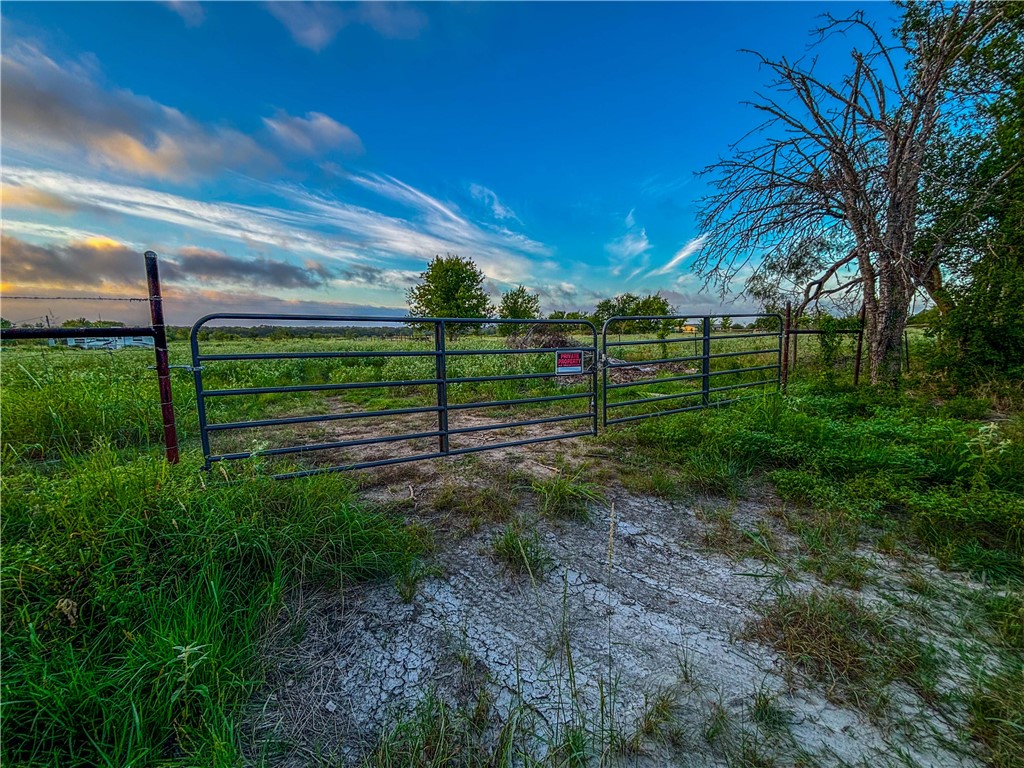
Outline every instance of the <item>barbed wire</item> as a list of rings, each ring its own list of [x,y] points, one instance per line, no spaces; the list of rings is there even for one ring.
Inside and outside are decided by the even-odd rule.
[[[150,301],[150,297],[94,297],[72,296],[40,296],[12,295],[0,294],[0,300],[63,300],[86,301],[117,301],[140,302],[146,302]]]

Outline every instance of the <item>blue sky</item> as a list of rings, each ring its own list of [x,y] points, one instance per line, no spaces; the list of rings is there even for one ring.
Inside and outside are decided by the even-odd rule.
[[[765,82],[753,56],[739,49],[798,57],[822,11],[844,14],[859,6],[835,3],[473,4],[5,3],[3,7],[3,250],[0,272],[5,293],[135,295],[141,284],[141,249],[161,254],[172,322],[184,323],[211,309],[380,313],[404,309],[405,289],[436,253],[454,252],[477,260],[494,295],[521,282],[541,294],[545,310],[587,308],[600,296],[662,290],[682,312],[718,305],[689,267],[701,243],[695,215],[706,184],[694,175],[758,123],[755,112],[741,103]],[[838,40],[819,50],[822,71],[839,75],[848,61],[848,41]],[[861,6],[887,30],[897,9],[882,3]],[[42,314],[37,306],[8,300],[4,317]],[[95,305],[56,305],[55,314],[96,316]]]

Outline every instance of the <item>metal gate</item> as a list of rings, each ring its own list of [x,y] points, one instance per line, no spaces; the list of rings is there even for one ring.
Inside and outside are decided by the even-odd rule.
[[[287,467],[273,477],[290,478],[332,471],[366,468],[597,434],[598,333],[592,322],[571,320],[522,320],[229,313],[213,313],[196,321],[190,336],[204,466],[208,470],[214,463],[253,458],[311,454],[328,458],[311,466]],[[216,332],[216,326],[235,321],[357,327],[407,327],[418,331],[402,343],[377,340],[361,346],[381,348],[255,352],[203,338]],[[483,326],[515,329],[518,346],[499,336],[490,346],[482,346],[481,336],[470,337],[470,347],[458,342],[459,331]],[[272,418],[249,418],[249,404],[260,398],[277,401],[279,414]],[[323,401],[308,403],[302,397],[308,393],[345,393],[351,400],[333,403],[330,412],[322,412]],[[562,349],[530,342],[544,326],[562,330]],[[377,456],[375,447],[398,444],[412,449],[410,454]],[[505,433],[486,443],[472,437],[494,432]],[[214,450],[212,442],[227,437],[228,448]],[[550,433],[551,424],[566,424],[568,430]],[[462,375],[484,368],[487,375]],[[499,413],[498,417],[480,418],[479,413]],[[290,377],[313,379],[295,383]],[[260,364],[270,371],[253,371]],[[295,413],[308,408],[315,413]],[[211,343],[223,348],[209,350]]]
[[[603,426],[634,421],[662,415],[689,411],[736,402],[744,397],[734,395],[735,391],[780,384],[783,361],[784,320],[779,314],[747,314],[743,315],[665,316],[618,316],[607,319],[602,328]],[[748,320],[750,329],[734,329],[735,320]],[[620,353],[621,358],[614,356],[609,350]]]

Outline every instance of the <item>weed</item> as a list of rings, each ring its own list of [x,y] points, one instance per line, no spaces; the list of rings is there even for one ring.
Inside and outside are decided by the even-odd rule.
[[[765,607],[763,618],[751,627],[751,635],[770,643],[789,660],[826,686],[826,693],[834,700],[851,703],[875,714],[885,707],[885,687],[894,680],[904,679],[925,693],[923,682],[933,675],[936,658],[900,625],[844,594],[814,591],[801,595],[780,593],[775,602]]]
[[[787,729],[792,720],[792,714],[778,703],[778,696],[763,685],[754,691],[749,706],[751,719],[767,732],[772,733],[780,733]]]
[[[534,479],[530,486],[539,496],[541,513],[554,518],[585,520],[589,519],[589,507],[593,504],[606,504],[605,496],[597,484],[581,480],[585,469],[581,468],[571,475],[560,473],[548,479]]]
[[[1024,764],[1024,663],[1018,658],[1005,666],[1001,671],[984,676],[968,697],[969,725],[972,735],[984,745],[987,762],[996,768],[1013,768]]]
[[[492,547],[495,557],[514,573],[528,575],[532,580],[541,581],[554,563],[554,559],[543,545],[535,527],[527,530],[523,521],[519,520],[505,526],[504,530],[492,541]]]

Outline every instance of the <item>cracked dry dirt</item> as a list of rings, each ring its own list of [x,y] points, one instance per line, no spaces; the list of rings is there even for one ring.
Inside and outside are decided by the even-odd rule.
[[[364,584],[339,594],[319,593],[295,597],[267,652],[270,680],[256,695],[248,725],[253,757],[271,765],[355,765],[372,749],[380,735],[430,691],[452,704],[470,707],[484,699],[493,732],[512,711],[531,713],[538,754],[574,716],[595,723],[603,713],[625,737],[636,732],[653,696],[664,694],[680,727],[671,742],[653,737],[609,761],[628,765],[731,765],[736,755],[707,737],[715,718],[732,724],[734,741],[764,740],[777,765],[894,765],[953,766],[977,764],[951,728],[907,688],[893,691],[899,715],[882,722],[828,700],[821,687],[784,673],[786,666],[772,649],[743,637],[744,625],[758,617],[758,602],[769,598],[765,564],[751,559],[737,562],[703,547],[704,525],[695,511],[726,500],[702,499],[676,504],[612,489],[607,507],[593,506],[590,521],[552,521],[536,517],[527,499],[519,511],[532,519],[556,564],[542,581],[512,576],[494,559],[490,545],[501,525],[484,525],[472,532],[438,533],[434,572],[423,578],[411,600],[404,601],[393,583]],[[778,705],[790,713],[785,739],[764,736],[750,718],[756,691],[778,696]],[[379,498],[409,496],[411,486],[424,493],[445,468],[427,461],[372,491]],[[765,498],[735,503],[735,521],[750,526],[768,518]],[[496,468],[499,456],[469,464],[465,482]],[[552,460],[535,452],[521,467],[545,473]],[[816,582],[804,574],[792,587],[809,590]]]

